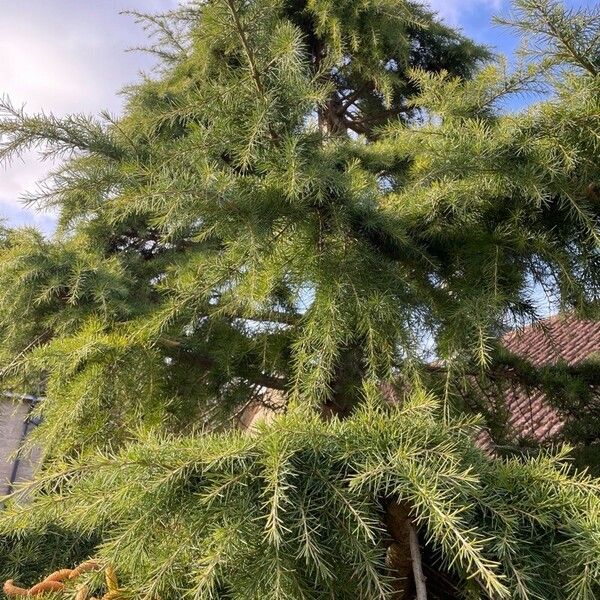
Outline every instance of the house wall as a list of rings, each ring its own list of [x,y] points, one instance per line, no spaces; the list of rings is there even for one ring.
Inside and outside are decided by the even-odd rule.
[[[0,397],[0,496],[10,492],[14,484],[30,479],[39,460],[39,450],[26,454],[18,451],[25,436],[35,425],[28,418],[32,404],[30,399]]]

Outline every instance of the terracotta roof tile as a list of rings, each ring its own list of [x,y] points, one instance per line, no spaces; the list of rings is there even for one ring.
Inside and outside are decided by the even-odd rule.
[[[539,366],[564,362],[570,365],[574,365],[588,358],[593,354],[600,351],[600,322],[578,319],[571,315],[557,315],[533,325],[509,333],[502,338],[505,348]],[[520,387],[509,388],[506,399],[509,416],[509,424],[517,436],[540,441],[546,441],[557,435],[564,425],[564,420],[558,412],[548,404],[542,391],[528,391]]]
[[[600,322],[578,319],[571,315],[564,316],[557,315],[531,326],[515,330],[504,336],[503,343],[507,349],[529,360],[536,365],[550,364],[562,361],[572,365],[584,360],[594,353],[600,351]]]

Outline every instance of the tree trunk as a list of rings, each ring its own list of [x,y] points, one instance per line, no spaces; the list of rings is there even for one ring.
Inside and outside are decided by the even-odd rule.
[[[387,565],[393,575],[393,581],[394,591],[398,600],[409,600],[413,597],[414,588],[411,557],[409,524],[410,514],[410,507],[405,504],[399,504],[394,499],[383,502],[385,513],[385,525],[391,541],[388,546],[386,559]]]

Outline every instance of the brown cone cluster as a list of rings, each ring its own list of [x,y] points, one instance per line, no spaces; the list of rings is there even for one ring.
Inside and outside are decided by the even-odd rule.
[[[6,595],[10,597],[26,596],[30,597],[48,593],[56,593],[64,590],[66,581],[75,579],[84,573],[92,571],[97,571],[101,568],[98,562],[94,560],[89,560],[82,563],[74,569],[60,569],[48,575],[45,579],[28,589],[17,586],[12,579],[7,580],[3,586],[3,590]],[[103,596],[102,600],[120,600],[123,590],[119,590],[117,577],[113,568],[109,566],[105,570],[107,593]],[[83,584],[77,590],[74,600],[88,600],[89,593],[89,588]],[[89,600],[98,600],[92,596]]]

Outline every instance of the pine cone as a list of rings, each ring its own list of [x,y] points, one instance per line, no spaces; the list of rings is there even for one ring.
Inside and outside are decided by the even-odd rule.
[[[69,576],[69,579],[73,579],[77,577],[83,573],[91,571],[98,570],[101,568],[98,562],[92,559],[81,563],[77,568],[73,569]]]
[[[29,596],[34,596],[46,593],[57,592],[64,590],[64,584],[58,581],[45,580],[30,588],[27,594]]]
[[[86,600],[88,596],[89,592],[89,590],[88,586],[84,585],[82,585],[78,590],[75,596],[74,600]]]
[[[71,569],[62,569],[54,572],[45,578],[44,581],[55,581],[60,582],[66,579],[70,578],[72,571]]]
[[[25,596],[28,594],[28,590],[14,585],[14,579],[9,579],[4,583],[3,588],[4,593],[8,596]]]

